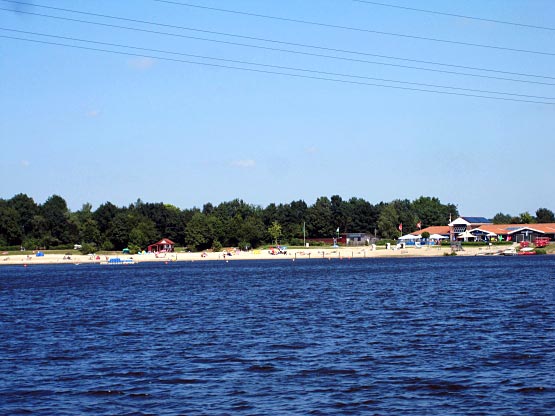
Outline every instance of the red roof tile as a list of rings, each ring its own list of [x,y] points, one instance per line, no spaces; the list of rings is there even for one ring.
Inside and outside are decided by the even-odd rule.
[[[431,226],[421,230],[415,231],[410,234],[416,235],[420,235],[424,232],[428,232],[431,236],[433,234],[448,235],[450,231],[450,227],[448,226]]]

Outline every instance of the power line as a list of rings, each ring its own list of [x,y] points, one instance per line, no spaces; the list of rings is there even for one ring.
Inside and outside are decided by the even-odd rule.
[[[356,2],[385,7],[400,9],[431,14],[447,16],[487,22],[529,28],[553,31],[555,31],[555,28],[551,27],[542,26],[513,22],[494,19],[484,18],[473,16],[442,12],[434,10],[422,9],[391,4],[365,0],[350,0]]]
[[[555,53],[542,51],[538,51],[497,46],[457,41],[403,34],[394,32],[388,32],[348,26],[337,25],[311,21],[267,15],[245,12],[234,10],[203,6],[168,0],[152,0],[152,1],[171,4],[181,6],[221,12],[248,16],[296,23],[310,25],[353,31],[370,33],[407,38],[444,43],[475,47],[485,48],[515,52],[544,55],[551,56],[555,56]],[[60,10],[64,10],[63,8],[59,8],[12,0],[0,0],[8,3],[46,8]]]
[[[353,85],[368,86],[427,93],[468,97],[483,99],[529,103],[547,105],[555,105],[555,102],[537,101],[503,97],[499,97],[443,91],[430,90],[418,88],[395,86],[363,82],[359,81],[339,79],[316,76],[296,74],[274,71],[250,68],[239,67],[219,64],[193,61],[128,52],[116,51],[105,49],[74,45],[15,37],[12,36],[0,35],[1,38],[30,42],[49,45],[100,52],[119,55],[139,57],[175,62],[226,69],[290,77],[296,78],[309,79],[340,83]]]
[[[100,45],[138,50],[142,51],[160,53],[183,56],[194,58],[213,60],[237,64],[256,66],[277,69],[303,72],[329,76],[336,76],[350,78],[394,83],[427,87],[482,93],[504,95],[528,98],[532,98],[550,100],[555,100],[555,97],[538,96],[506,92],[475,89],[442,85],[422,83],[380,78],[349,74],[324,71],[278,65],[265,64],[247,61],[229,59],[164,50],[141,47],[129,45],[105,42],[49,34],[11,29],[0,27],[0,30],[38,36],[96,44]]]
[[[247,16],[295,23],[352,31],[369,33],[406,38],[467,46],[500,50],[523,53],[544,55],[551,56],[555,56],[555,53],[551,52],[539,51],[498,46],[458,41],[404,34],[396,32],[388,32],[356,27],[330,24],[319,22],[268,15],[260,14],[229,9],[218,8],[174,1],[170,0],[152,0],[152,1],[187,7]]]
[[[54,19],[135,31],[190,39],[273,51],[338,60],[377,65],[388,66],[425,71],[472,77],[501,80],[505,81],[546,85],[555,85],[555,84],[537,81],[525,80],[452,71],[373,61],[307,52],[227,41],[185,35],[138,28],[71,18],[24,11],[16,11],[19,13]],[[226,33],[165,24],[101,14],[85,12],[48,6],[37,6],[74,13],[106,18],[133,22],[178,29],[247,39],[324,50],[353,54],[377,57],[452,67],[529,77],[547,79],[555,79],[555,77],[489,69],[440,63],[380,55],[311,45],[274,40]],[[0,11],[6,11],[13,12],[10,9],[0,8]],[[0,0],[9,2],[11,0]]]
[[[240,35],[181,26],[121,17],[103,14],[87,12],[71,9],[50,6],[34,5],[38,7],[79,14],[112,19],[152,25],[171,28],[233,37],[252,40],[296,46],[315,49],[352,54],[384,58],[389,59],[428,64],[442,66],[507,74],[514,75],[541,78],[548,78],[555,79],[555,77],[550,77],[531,74],[510,72],[483,68],[458,65],[429,61],[403,58],[378,54],[364,53],[364,52],[318,46],[298,43],[288,42],[271,39]],[[21,11],[21,13],[60,19],[68,19],[61,17]],[[439,71],[429,68],[407,67],[411,69],[417,69],[433,71]],[[69,20],[92,24],[100,24],[95,22],[90,22],[72,19]],[[364,61],[373,64],[393,65],[392,64]],[[455,72],[455,74],[459,74],[473,76],[474,74],[459,73]],[[6,2],[15,2],[11,0],[0,0]],[[30,3],[16,2],[19,4],[26,4],[30,5]],[[6,11],[13,11],[8,9],[0,9]]]

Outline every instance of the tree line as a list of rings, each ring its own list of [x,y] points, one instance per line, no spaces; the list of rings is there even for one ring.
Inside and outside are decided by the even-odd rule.
[[[284,244],[296,245],[302,243],[303,233],[308,238],[327,238],[335,236],[338,227],[341,233],[352,232],[368,233],[384,239],[391,239],[400,236],[399,224],[403,224],[402,233],[414,231],[419,221],[423,227],[447,224],[449,217],[455,218],[459,215],[455,204],[442,204],[438,198],[423,196],[413,201],[403,200],[373,204],[361,198],[342,199],[339,195],[318,198],[311,206],[302,200],[278,204],[272,203],[265,207],[250,204],[238,199],[217,204],[207,203],[201,208],[181,209],[173,205],[164,203],[150,203],[139,200],[127,206],[118,207],[110,202],[103,203],[95,211],[88,202],[75,212],[70,211],[65,200],[60,195],[52,195],[42,204],[37,204],[30,196],[19,194],[10,199],[0,199],[0,245],[3,249],[23,246],[30,249],[41,248],[69,248],[81,243],[86,251],[107,250],[120,250],[126,247],[136,250],[143,249],[162,238],[168,238],[192,251],[224,246],[229,247],[258,247],[275,239],[269,229],[275,224],[279,224],[279,241]]]

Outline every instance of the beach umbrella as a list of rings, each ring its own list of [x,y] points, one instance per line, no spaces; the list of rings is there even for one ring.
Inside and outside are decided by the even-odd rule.
[[[407,235],[400,237],[399,240],[414,240],[421,239],[421,236],[418,235],[418,236],[410,234],[407,234]]]
[[[442,239],[446,239],[450,238],[439,234],[433,234],[431,235],[430,235],[429,239],[439,240]]]
[[[471,233],[472,232],[466,231],[459,234],[458,233],[457,239],[464,239],[465,241],[469,239],[467,238],[476,238],[476,236]]]

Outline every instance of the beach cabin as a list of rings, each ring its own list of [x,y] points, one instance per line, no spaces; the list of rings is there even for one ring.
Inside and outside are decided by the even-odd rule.
[[[346,233],[341,236],[345,238],[347,246],[355,246],[370,245],[370,243],[375,243],[376,239],[373,235],[365,233]]]
[[[163,253],[168,252],[172,252],[174,251],[175,243],[169,239],[165,238],[155,243],[148,246],[148,252],[161,252]]]

